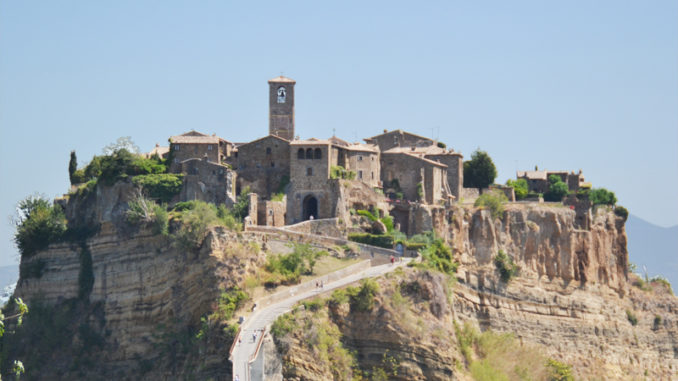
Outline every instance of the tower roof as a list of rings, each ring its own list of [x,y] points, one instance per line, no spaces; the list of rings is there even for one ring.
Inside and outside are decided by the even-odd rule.
[[[296,82],[296,81],[290,78],[285,77],[281,75],[275,78],[269,80],[268,83],[288,83],[295,84]]]

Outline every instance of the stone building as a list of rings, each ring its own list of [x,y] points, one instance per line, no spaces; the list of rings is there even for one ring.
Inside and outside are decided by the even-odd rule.
[[[235,187],[236,173],[224,165],[209,161],[206,155],[202,159],[192,158],[185,160],[181,162],[179,171],[184,174],[182,190],[180,196],[180,201],[197,200],[219,204],[225,204],[230,207],[234,204],[236,196]]]
[[[233,143],[214,135],[208,135],[195,131],[191,131],[181,135],[169,137],[170,148],[169,156],[171,157],[170,169],[173,173],[180,171],[182,162],[188,159],[196,158],[201,159],[206,156],[208,161],[215,163],[224,163],[232,154],[234,147]]]
[[[396,147],[425,147],[437,144],[434,140],[407,132],[402,130],[395,130],[391,131],[385,130],[382,134],[374,136],[373,137],[364,139],[365,143],[376,145],[382,153],[387,150]]]
[[[437,204],[448,200],[451,194],[447,179],[447,165],[427,158],[423,155],[417,155],[414,148],[393,148],[381,153],[381,164],[384,186],[395,186],[400,188],[405,199],[412,201],[419,201],[430,204]]]
[[[380,154],[378,148],[372,145],[355,143],[357,144],[351,144],[345,147],[347,161],[345,169],[352,171],[356,174],[356,180],[363,182],[374,188],[381,188],[381,175]],[[341,152],[341,148],[337,148],[337,153]]]
[[[235,167],[238,173],[238,181],[237,186],[238,192],[248,185],[253,193],[257,193],[260,197],[267,198],[272,194],[283,191],[282,186],[289,182],[290,176],[290,142],[276,135],[270,135],[238,146],[235,156]]]
[[[575,174],[574,171],[569,172],[565,171],[552,171],[535,169],[534,171],[517,171],[516,176],[517,179],[525,179],[528,184],[528,191],[536,193],[544,193],[548,192],[549,182],[548,180],[551,175],[555,175],[568,185],[569,191],[576,192],[581,187],[586,184],[581,170]]]
[[[286,140],[290,141],[294,139],[294,125],[295,121],[294,112],[294,87],[296,83],[293,79],[280,76],[268,81],[269,87],[269,135],[273,135],[278,136]]]

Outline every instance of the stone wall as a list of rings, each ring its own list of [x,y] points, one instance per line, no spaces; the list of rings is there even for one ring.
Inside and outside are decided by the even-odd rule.
[[[349,150],[347,151],[348,161],[348,165],[347,169],[356,172],[356,179],[365,183],[373,187],[378,187],[381,179],[380,172],[380,165],[379,154],[376,152]]]
[[[426,158],[436,161],[439,161],[447,166],[447,181],[449,185],[450,194],[454,196],[456,200],[459,200],[462,194],[463,182],[463,156],[459,153],[447,153],[443,155],[426,155]]]
[[[208,161],[206,157],[202,159],[192,159],[186,160],[181,163],[181,172],[185,174],[183,180],[183,186],[180,195],[180,201],[200,200],[217,204],[224,204],[230,207],[235,203],[235,186],[236,174],[226,166]]]
[[[221,150],[224,149],[218,143],[210,144],[187,144],[189,143],[181,144],[170,143],[170,147],[172,162],[169,169],[173,172],[181,172],[182,162],[189,159],[201,159],[205,157],[210,161],[214,163],[220,163],[220,159],[223,155],[225,158],[225,152],[222,154]]]
[[[383,152],[394,147],[402,147],[425,146],[434,144],[435,142],[431,139],[412,134],[401,130],[387,131],[385,129],[383,134],[375,136],[371,138],[363,139],[368,143],[377,145],[382,153]]]
[[[436,203],[443,198],[443,187],[446,182],[446,178],[445,165],[412,155],[397,153],[382,153],[381,157],[382,177],[384,184],[391,183],[395,179],[397,179],[405,199],[410,200],[420,200],[419,191],[423,192],[423,201],[430,203]]]
[[[278,192],[280,189],[281,183],[286,178],[289,182],[290,170],[290,149],[289,142],[281,138],[274,136],[268,136],[243,145],[238,147],[237,157],[238,189],[243,189],[248,185],[252,191],[258,194],[263,198],[269,198],[271,194]]]
[[[283,201],[258,200],[257,209],[257,225],[280,227],[285,225],[286,202],[283,198]]]

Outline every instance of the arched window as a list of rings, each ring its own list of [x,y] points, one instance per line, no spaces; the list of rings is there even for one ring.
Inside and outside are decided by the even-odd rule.
[[[306,151],[306,156],[305,154],[306,159],[313,159],[313,150],[310,148],[309,147]]]
[[[322,159],[322,150],[320,148],[316,148],[314,151],[314,159]]]
[[[297,159],[304,159],[304,150],[303,148],[299,148],[298,151],[297,155]]]

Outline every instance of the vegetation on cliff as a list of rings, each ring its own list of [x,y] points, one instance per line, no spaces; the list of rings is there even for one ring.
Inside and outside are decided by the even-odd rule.
[[[463,164],[463,186],[469,188],[478,188],[479,190],[487,187],[492,184],[497,176],[497,170],[490,156],[484,151],[478,149],[472,153],[471,160],[465,161]]]

